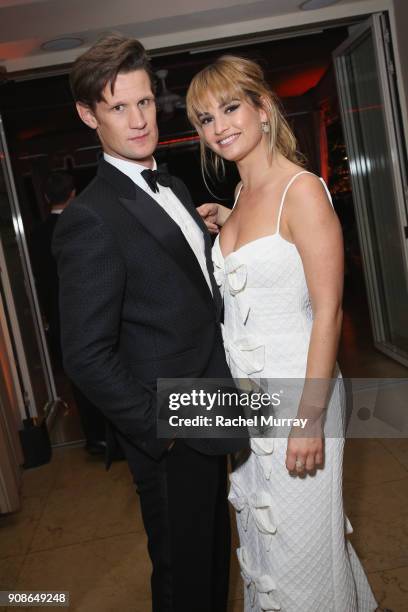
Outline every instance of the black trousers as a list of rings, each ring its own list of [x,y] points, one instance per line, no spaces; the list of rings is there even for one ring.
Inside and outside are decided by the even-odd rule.
[[[225,456],[208,456],[191,449],[181,440],[177,440],[171,450],[159,461],[155,461],[129,443],[124,437],[120,436],[120,442],[127,459],[140,498],[143,520],[148,539],[148,547],[153,566],[151,581],[153,612],[225,612],[227,607],[230,551],[230,527],[227,497],[227,461]]]

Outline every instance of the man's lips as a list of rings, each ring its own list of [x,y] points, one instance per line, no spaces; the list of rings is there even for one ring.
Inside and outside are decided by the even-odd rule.
[[[235,133],[217,141],[217,144],[222,147],[226,147],[230,145],[238,139],[240,135],[239,133]]]
[[[135,136],[130,137],[128,140],[133,141],[137,141],[145,139],[149,134],[147,132],[146,134]]]

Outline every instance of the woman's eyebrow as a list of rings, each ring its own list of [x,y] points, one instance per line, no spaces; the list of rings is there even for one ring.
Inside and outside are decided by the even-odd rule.
[[[220,101],[219,108],[222,108],[233,102],[237,102],[240,100],[237,98],[232,97],[227,100]]]
[[[226,99],[225,98],[221,100],[218,106],[219,110],[230,104],[233,102],[239,102],[239,98],[232,98],[234,97]],[[202,112],[197,112],[197,116],[198,118],[202,118],[204,116],[208,116],[212,114],[208,111],[200,111]]]

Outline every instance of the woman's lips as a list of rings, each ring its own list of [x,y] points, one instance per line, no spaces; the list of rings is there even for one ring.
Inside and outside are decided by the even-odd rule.
[[[227,147],[237,140],[237,139],[240,135],[241,134],[237,133],[228,136],[218,141],[217,142],[218,145],[222,147]]]

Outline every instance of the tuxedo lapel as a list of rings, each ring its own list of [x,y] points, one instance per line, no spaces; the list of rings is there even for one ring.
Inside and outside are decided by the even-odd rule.
[[[205,250],[206,264],[212,287],[213,297],[218,314],[220,314],[222,307],[222,298],[217,284],[215,281],[213,270],[212,255],[212,243],[210,235],[202,218],[197,211],[194,205],[186,195],[184,189],[180,188],[180,183],[175,181],[173,182],[172,190],[190,214],[195,222],[197,223],[203,233]]]
[[[218,287],[214,281],[211,258],[211,239],[204,223],[193,205],[188,200],[185,193],[180,189],[176,180],[172,189],[182,203],[203,232],[207,267],[211,281],[213,292],[212,296],[205,278],[196,257],[184,235],[179,227],[154,199],[138,186],[127,176],[105,160],[99,162],[98,175],[110,183],[118,194],[120,202],[159,244],[178,264],[196,287],[204,299],[214,301],[218,315],[221,309],[221,299]]]
[[[157,202],[135,184],[136,192],[136,199],[131,199],[120,197],[120,202],[137,220],[144,228],[178,264],[196,287],[204,299],[213,301],[209,288],[196,257],[180,228],[162,208]]]

